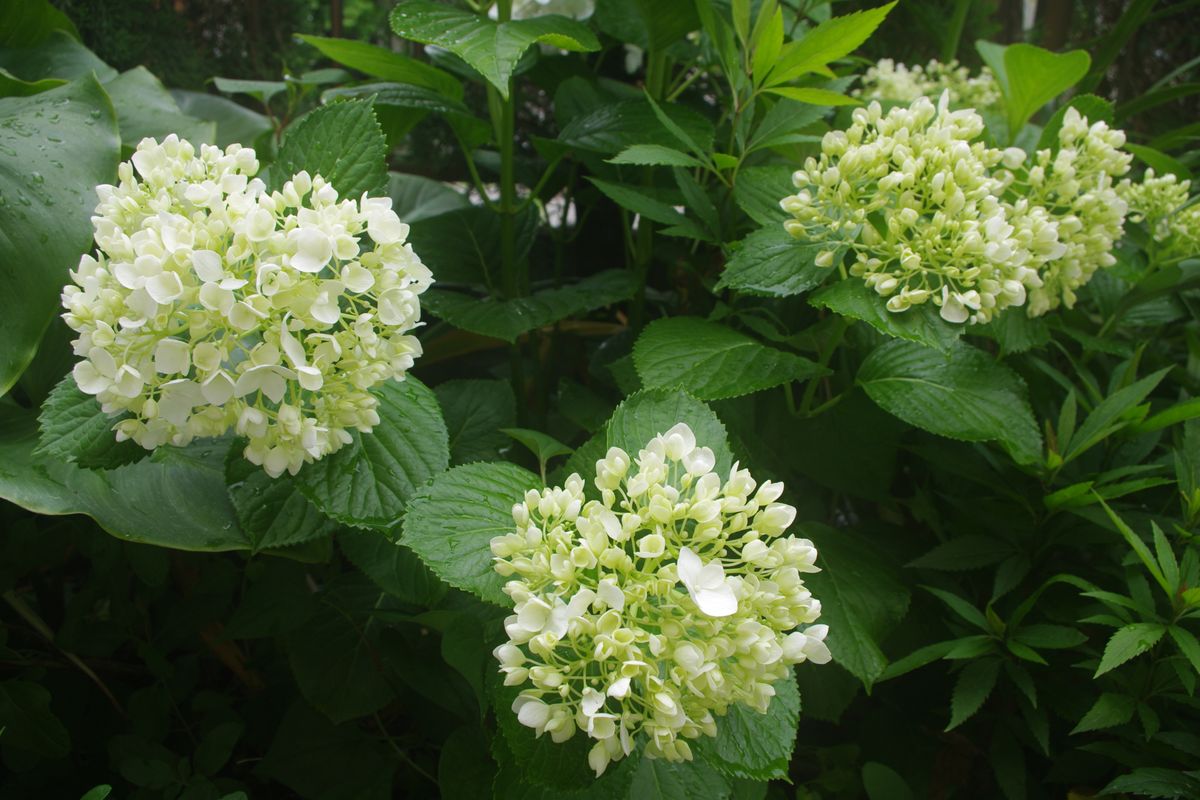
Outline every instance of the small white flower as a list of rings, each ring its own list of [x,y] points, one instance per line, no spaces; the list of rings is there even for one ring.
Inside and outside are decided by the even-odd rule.
[[[737,611],[737,597],[725,576],[722,565],[715,561],[705,564],[690,548],[685,547],[680,550],[677,563],[679,577],[692,599],[704,614],[714,617],[730,616]]]

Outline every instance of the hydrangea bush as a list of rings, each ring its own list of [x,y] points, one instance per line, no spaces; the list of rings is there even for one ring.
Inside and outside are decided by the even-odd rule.
[[[0,547],[0,797],[378,800],[396,797],[700,800],[891,797],[1200,796],[1195,764],[1200,652],[1200,349],[1200,235],[1192,53],[1181,53],[1186,3],[1083,21],[1053,53],[1057,7],[1006,46],[979,4],[782,3],[777,0],[434,0],[333,4],[298,35],[282,74],[218,76],[201,92],[165,89],[147,69],[115,70],[88,49],[110,16],[69,20],[46,0],[0,3]],[[199,27],[213,52],[235,53],[256,26],[230,15]],[[196,5],[147,4],[147,28],[202,18]],[[341,13],[343,33],[387,22],[369,42],[325,35]],[[277,49],[259,38],[247,57],[267,64]]]

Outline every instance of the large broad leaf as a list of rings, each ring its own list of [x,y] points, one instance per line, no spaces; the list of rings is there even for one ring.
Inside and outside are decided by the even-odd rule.
[[[52,78],[71,80],[85,79],[94,74],[103,83],[117,76],[117,71],[102,61],[74,37],[62,30],[54,30],[42,41],[33,46],[26,42],[0,47],[0,68],[4,68],[18,78],[28,81],[36,81]]]
[[[301,488],[320,510],[334,519],[356,527],[389,528],[398,523],[406,503],[424,483],[447,468],[449,461],[448,435],[437,400],[432,391],[410,375],[403,382],[389,381],[372,392],[378,399],[379,424],[368,434],[352,432],[353,441],[335,453],[306,466],[298,475]]]
[[[864,321],[880,332],[893,337],[919,343],[946,353],[963,333],[964,326],[950,323],[941,318],[932,303],[926,303],[901,312],[891,312],[886,307],[886,301],[857,278],[848,278],[834,283],[814,293],[810,299],[812,305],[828,309],[843,316]]]
[[[510,80],[516,65],[526,50],[536,42],[571,51],[594,51],[600,48],[599,42],[587,27],[566,17],[550,15],[500,23],[474,13],[435,3],[417,0],[402,3],[393,10],[390,18],[393,31],[401,37],[425,44],[435,45],[450,51],[464,60],[507,98]]]
[[[516,403],[510,384],[499,380],[465,379],[448,381],[436,387],[435,391],[442,408],[449,434],[451,463],[456,465],[499,458],[501,449],[511,444],[511,438],[501,430],[516,425]]]
[[[402,542],[418,554],[435,573],[450,585],[469,591],[483,599],[503,607],[511,604],[502,590],[504,579],[494,571],[490,542],[492,538],[515,531],[511,506],[521,501],[527,490],[541,487],[539,477],[510,463],[477,463],[454,468],[438,476],[412,499],[404,520]]]
[[[305,169],[311,176],[320,175],[330,182],[343,198],[358,199],[363,193],[380,194],[386,192],[388,179],[385,160],[387,153],[386,141],[373,112],[371,103],[366,100],[350,100],[315,109],[288,127],[281,143],[277,159],[271,170],[271,184],[278,188],[296,173]]]
[[[794,675],[773,684],[777,694],[772,700],[765,715],[740,704],[733,705],[725,715],[716,718],[717,736],[711,739],[705,737],[695,741],[696,750],[710,765],[730,776],[754,780],[782,779],[787,777],[801,706],[801,699]]]
[[[1041,435],[1029,405],[1027,388],[1018,375],[983,352],[960,342],[950,347],[945,354],[913,342],[897,340],[877,348],[863,363],[858,374],[858,382],[878,405],[906,422],[935,434],[965,441],[997,441],[1004,447],[1018,464],[1034,464],[1040,459],[1042,448]]]
[[[41,43],[55,31],[60,30],[78,40],[79,33],[68,17],[45,0],[0,0],[0,46],[32,46]]]
[[[249,539],[254,550],[276,549],[331,535],[337,528],[337,524],[321,514],[303,494],[295,477],[286,474],[278,478],[272,478],[260,467],[250,463],[242,455],[239,447],[230,450],[226,465],[226,477],[230,497],[240,522]]]
[[[214,122],[216,126],[215,144],[223,148],[234,142],[248,146],[257,145],[257,140],[273,129],[267,117],[226,98],[207,93],[183,90],[171,90],[171,95],[182,112],[190,117]]]
[[[727,288],[750,294],[779,297],[797,295],[822,283],[831,273],[831,268],[816,266],[815,259],[820,253],[831,248],[822,244],[798,242],[779,223],[761,229],[749,235],[732,254],[717,284],[717,288]]]
[[[522,334],[577,314],[601,308],[630,297],[636,289],[636,281],[629,272],[622,270],[608,270],[588,277],[572,285],[539,291],[529,296],[506,300],[480,298],[462,293],[436,289],[428,290],[422,297],[422,304],[434,314],[458,328],[512,342]]]
[[[389,172],[389,194],[393,201],[393,209],[403,222],[411,223],[469,207],[469,202],[463,194],[440,182],[423,176]],[[410,243],[413,234],[410,230]]]
[[[114,109],[100,85],[91,77],[29,97],[0,99],[0,246],[0,276],[6,289],[0,295],[0,395],[8,391],[34,356],[43,333],[59,307],[59,296],[69,274],[92,240],[91,215],[95,206],[94,186],[113,181],[120,152]]]
[[[696,437],[697,445],[711,448],[716,458],[715,472],[726,475],[733,461],[724,424],[707,405],[681,390],[654,389],[641,391],[628,397],[614,412],[605,429],[605,447],[619,447],[634,456],[650,440],[681,422],[688,423]],[[589,464],[580,465],[581,469],[594,469],[594,460]],[[600,451],[596,458],[603,458],[604,452]]]
[[[120,418],[105,414],[94,396],[88,395],[79,390],[72,375],[68,374],[52,390],[42,407],[39,417],[41,440],[34,454],[53,460],[75,462],[85,467],[110,468],[133,462],[146,455],[146,451],[131,440],[118,442],[113,428]]]
[[[109,95],[117,112],[118,125],[124,151],[130,153],[142,138],[151,137],[160,140],[172,132],[189,141],[198,148],[202,144],[213,144],[216,140],[216,123],[189,116],[181,111],[175,100],[158,79],[144,67],[136,67],[105,83],[104,89]]]
[[[1082,49],[1059,54],[1025,43],[1016,43],[1005,48],[1003,54],[1005,80],[1003,84],[1010,134],[1014,135],[1041,107],[1075,84],[1085,76],[1091,63],[1090,56]]]
[[[380,79],[419,86],[434,90],[450,98],[461,99],[463,92],[462,86],[454,76],[442,70],[391,50],[355,40],[298,34],[297,38],[315,47],[325,56],[347,67]]]
[[[805,358],[764,345],[752,338],[720,324],[693,317],[673,317],[656,321],[646,328],[634,345],[634,361],[643,384],[647,389],[680,387],[703,401],[740,396],[794,381],[804,380],[828,372],[823,367]]]
[[[105,530],[123,540],[196,551],[250,550],[253,545],[241,528],[226,490],[224,464],[230,441],[223,439],[200,440],[185,449],[165,447],[134,464],[106,471],[86,470],[60,460],[33,456],[38,440],[36,415],[7,402],[0,403],[0,497],[36,513],[52,515],[87,514]]]
[[[734,198],[739,207],[749,215],[754,221],[778,234],[782,229],[782,222],[788,217],[779,204],[781,200],[795,191],[792,179],[792,167],[784,165],[748,167],[737,172],[734,188]],[[789,234],[793,244],[799,244]]]
[[[823,614],[820,621],[829,625],[828,644],[835,661],[869,687],[882,673],[888,662],[879,644],[905,615],[911,595],[898,575],[898,565],[880,553],[879,548],[863,535],[848,530],[831,528],[815,523],[805,523],[802,534],[812,539],[819,552],[820,573],[805,576],[805,582],[816,597],[822,601]]]

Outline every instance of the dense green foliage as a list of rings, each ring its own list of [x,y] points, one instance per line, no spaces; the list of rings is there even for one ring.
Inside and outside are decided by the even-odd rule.
[[[160,798],[737,798],[1200,796],[1200,544],[1200,232],[1192,196],[1174,239],[1132,214],[1107,266],[1077,290],[1078,299],[1032,318],[1016,305],[985,324],[956,324],[931,303],[895,313],[849,267],[856,242],[798,241],[784,229],[793,173],[850,121],[868,54],[911,61],[958,58],[998,75],[997,106],[982,110],[988,147],[1057,151],[1068,108],[1127,131],[1135,183],[1148,168],[1186,180],[1197,165],[1195,53],[1175,51],[1163,70],[1124,79],[1121,48],[1173,41],[1174,6],[1133,0],[1086,45],[1063,53],[999,43],[1005,25],[984,1],[886,5],[736,0],[596,0],[593,15],[509,18],[514,3],[430,2],[345,3],[347,39],[326,37],[314,3],[251,2],[262,26],[295,25],[281,76],[264,56],[269,36],[246,30],[212,77],[206,58],[182,58],[170,90],[148,69],[116,60],[127,36],[189,41],[204,19],[198,7],[142,31],[90,3],[0,1],[0,530],[0,797]],[[112,437],[113,420],[79,386],[58,295],[91,240],[94,186],[112,182],[141,139],[173,133],[196,142],[255,146],[271,189],[301,170],[323,174],[343,195],[388,197],[437,283],[421,296],[423,351],[407,380],[375,387],[380,423],[333,454],[274,479],[242,457],[245,443],[232,435],[147,451]],[[822,605],[833,664],[800,663],[764,715],[736,705],[684,763],[630,756],[594,778],[583,735],[559,745],[519,724],[493,655],[512,607],[488,543],[513,529],[512,507],[530,489],[591,477],[608,447],[637,448],[682,420],[726,475],[734,461],[786,486],[785,500],[800,510],[791,531],[814,542],[822,571],[805,578]]]

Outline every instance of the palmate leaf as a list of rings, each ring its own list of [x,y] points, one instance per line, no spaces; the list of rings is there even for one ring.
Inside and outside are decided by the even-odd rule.
[[[549,15],[500,23],[468,11],[421,0],[410,0],[399,5],[392,11],[390,19],[393,31],[401,37],[421,43],[442,47],[460,57],[498,90],[504,98],[508,97],[510,79],[517,63],[526,50],[535,43],[542,43],[565,50],[584,52],[598,50],[600,46],[594,35],[585,25],[563,16]]]
[[[981,351],[956,341],[946,354],[913,342],[897,340],[879,347],[864,361],[857,378],[859,384],[878,405],[906,422],[935,434],[965,441],[998,441],[1019,464],[1032,464],[1039,460],[1042,447],[1041,435],[1029,405],[1027,389],[1019,376]]]
[[[805,358],[761,344],[752,338],[720,324],[693,317],[677,317],[657,320],[645,329],[634,347],[634,361],[643,384],[647,389],[680,387],[702,401],[734,397],[759,391],[793,381],[803,380],[828,373],[823,367]]]

